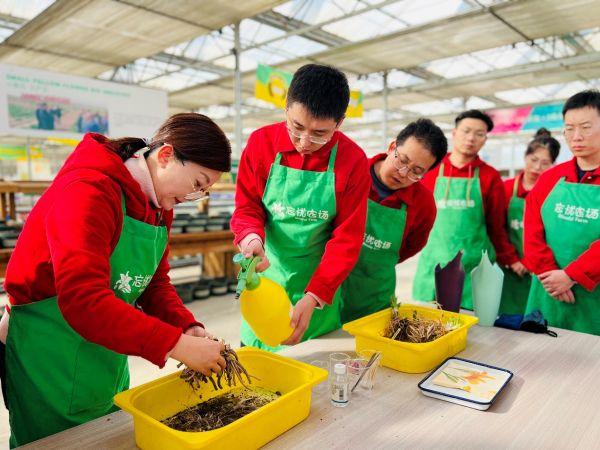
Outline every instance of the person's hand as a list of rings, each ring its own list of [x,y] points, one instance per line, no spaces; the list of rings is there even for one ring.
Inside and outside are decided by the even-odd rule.
[[[187,329],[185,332],[186,335],[197,337],[206,337],[212,339],[214,338],[214,336],[206,331],[203,327],[196,325]]]
[[[525,276],[528,272],[527,268],[519,261],[516,262],[510,265],[511,270],[521,277]]]
[[[205,337],[196,337],[186,334],[182,334],[179,340],[172,350],[170,357],[179,361],[191,369],[202,373],[207,376],[211,376],[212,373],[219,373],[224,369],[226,364],[225,359],[220,355],[224,348],[224,343]]]
[[[555,297],[553,297],[557,300],[562,302],[574,304],[575,302],[575,298],[573,293],[571,289],[569,289],[565,292]]]
[[[290,324],[294,331],[292,335],[281,344],[288,345],[294,345],[300,342],[310,322],[314,310],[318,303],[316,299],[311,295],[305,294],[296,304],[293,309],[293,313]]]
[[[264,246],[263,245],[262,240],[259,235],[254,233],[249,233],[240,243],[240,250],[244,257],[249,258],[253,256],[260,256],[262,260],[256,266],[256,272],[261,272],[267,269],[270,265],[269,261],[265,254]]]
[[[550,296],[557,298],[571,288],[575,283],[566,273],[564,270],[552,270],[540,274],[538,277],[544,288]]]

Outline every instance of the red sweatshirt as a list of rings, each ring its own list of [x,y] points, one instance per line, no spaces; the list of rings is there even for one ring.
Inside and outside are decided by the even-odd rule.
[[[532,271],[538,275],[547,271],[559,269],[552,251],[546,242],[544,225],[541,216],[541,207],[549,194],[560,179],[566,177],[567,182],[577,183],[576,158],[548,170],[542,174],[526,200],[524,238],[525,265]],[[589,248],[564,269],[568,276],[589,291],[593,290],[600,282],[600,238],[590,244]],[[588,172],[580,182],[588,184],[600,185],[600,167],[592,172]]]
[[[513,195],[514,183],[518,178],[519,182],[517,189],[517,197],[525,199],[530,191],[526,190],[523,185],[522,178],[523,177],[522,173],[516,177],[508,179],[503,181],[505,196],[505,203],[506,207],[505,210],[508,211],[508,207],[511,199]]]
[[[405,204],[407,213],[398,262],[402,262],[419,252],[425,245],[435,220],[436,214],[436,207],[434,198],[431,192],[419,183],[414,183],[407,188],[399,189],[389,196],[381,200],[374,184],[372,182],[369,197],[370,199],[384,206],[392,208],[399,209]],[[371,167],[378,161],[383,161],[387,156],[386,152],[377,155],[369,160]]]
[[[184,306],[170,282],[168,271],[167,249],[151,282],[138,301],[144,313],[116,297],[110,287],[110,257],[119,239],[122,226],[121,192],[125,195],[127,215],[153,225],[158,225],[161,214],[170,228],[172,213],[153,208],[135,180],[117,155],[104,146],[105,137],[95,134],[87,134],[69,157],[51,185],[34,206],[24,226],[7,268],[5,286],[11,305],[19,305],[57,296],[59,308],[67,323],[85,339],[119,353],[140,356],[161,367],[165,364],[166,355],[174,346],[184,330],[198,323]]]
[[[335,176],[335,192],[337,212],[333,224],[332,236],[326,245],[324,254],[306,289],[316,295],[325,302],[330,303],[336,290],[352,269],[358,259],[364,236],[366,213],[366,198],[368,194],[370,182],[367,159],[361,148],[341,132],[335,132],[330,142],[315,153],[305,156],[296,151],[290,139],[284,121],[261,128],[252,133],[242,154],[238,174],[235,202],[236,208],[231,221],[231,228],[235,235],[236,244],[250,233],[257,233],[264,241],[266,213],[262,201],[264,191],[270,168],[278,152],[282,153],[281,164],[292,168],[319,172],[326,171],[332,147],[338,142],[337,155],[334,168]]]
[[[499,172],[478,157],[473,161],[461,168],[454,167],[449,159],[450,153],[443,159],[444,171],[444,176],[463,178],[473,177],[475,168],[479,168],[479,175],[482,194],[484,211],[488,235],[496,251],[498,264],[509,266],[519,260],[517,252],[510,243],[506,229],[506,216],[497,212],[505,210],[505,198],[504,187]],[[435,186],[441,165],[426,173],[421,183],[433,193]]]

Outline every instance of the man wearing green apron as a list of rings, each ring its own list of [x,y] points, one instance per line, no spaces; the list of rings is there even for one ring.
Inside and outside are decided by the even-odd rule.
[[[369,197],[366,229],[359,261],[342,285],[342,321],[345,323],[384,309],[390,306],[390,300],[394,295],[396,284],[396,265],[412,256],[422,249],[426,242],[435,219],[435,204],[432,194],[418,182],[427,171],[439,163],[447,153],[447,141],[441,129],[428,119],[420,119],[406,126],[390,144],[386,153],[376,155],[370,161],[370,174],[372,182]]]
[[[231,223],[236,243],[246,256],[259,255],[264,258],[258,269],[285,288],[294,306],[291,322],[294,332],[283,344],[289,345],[324,334],[341,326],[338,288],[358,259],[363,238],[366,214],[366,199],[369,187],[368,167],[365,153],[338,129],[343,121],[349,100],[349,88],[345,75],[333,67],[310,64],[299,69],[295,74],[287,94],[286,121],[261,128],[251,135],[240,160],[236,193],[236,207]],[[261,342],[244,320],[241,329],[242,344],[275,350]]]
[[[600,92],[591,90],[581,92],[568,99],[563,108],[565,138],[575,157],[545,172],[526,199],[524,252],[526,266],[538,276],[533,278],[527,305],[527,312],[540,309],[551,326],[600,335],[600,310],[597,305],[600,300],[600,175]]]
[[[504,210],[505,198],[501,179],[498,172],[479,158],[478,154],[485,143],[488,134],[493,128],[493,122],[489,116],[475,109],[461,113],[455,120],[455,128],[452,133],[453,139],[453,151],[445,157],[439,167],[427,173],[422,183],[433,192],[437,208],[437,216],[427,244],[421,253],[413,286],[413,297],[418,300],[425,301],[435,300],[434,270],[437,264],[443,267],[462,250],[462,263],[466,274],[462,296],[461,307],[472,310],[471,270],[479,263],[483,249],[487,251],[492,260],[498,259],[499,264],[509,266],[516,271],[526,271],[520,262],[515,250],[509,242],[505,227],[505,216],[497,213]]]

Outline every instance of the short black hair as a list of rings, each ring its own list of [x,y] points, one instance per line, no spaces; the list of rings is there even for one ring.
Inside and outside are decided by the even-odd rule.
[[[396,145],[400,147],[409,137],[413,137],[417,140],[429,150],[435,158],[435,162],[430,169],[438,165],[447,154],[448,146],[447,140],[442,130],[429,119],[425,118],[421,118],[410,123],[400,131],[396,138]]]
[[[567,111],[575,109],[579,109],[589,107],[595,109],[600,115],[600,91],[594,89],[582,91],[570,97],[565,103],[563,107],[562,113],[564,118]]]
[[[295,102],[302,104],[316,119],[332,119],[338,122],[344,117],[349,103],[350,91],[346,75],[338,69],[327,65],[308,64],[299,68],[294,75],[287,93],[287,105],[290,106]]]
[[[479,120],[483,121],[486,125],[488,133],[494,129],[494,124],[490,116],[479,110],[473,109],[471,110],[465,111],[459,114],[455,119],[455,126],[458,127],[458,124],[464,119],[470,118]]]

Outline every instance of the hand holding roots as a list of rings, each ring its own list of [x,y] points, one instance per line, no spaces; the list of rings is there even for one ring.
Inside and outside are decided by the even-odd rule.
[[[199,389],[202,383],[206,383],[210,382],[215,390],[223,389],[223,378],[229,387],[236,386],[238,381],[242,385],[247,388],[249,387],[243,377],[246,376],[247,383],[252,384],[251,378],[257,378],[250,375],[240,362],[236,352],[226,343],[225,348],[221,353],[226,362],[225,368],[218,374],[213,374],[207,376],[199,372],[186,367],[181,373],[180,378],[184,379],[191,387],[194,390]],[[181,362],[178,366],[179,368],[182,364]]]

